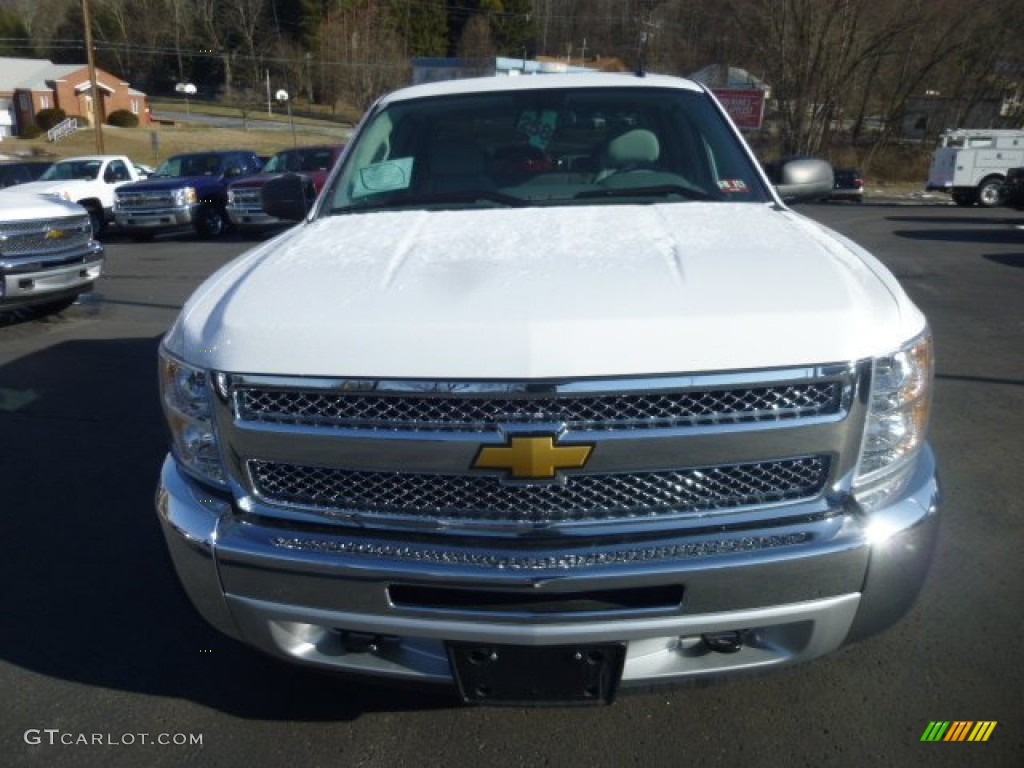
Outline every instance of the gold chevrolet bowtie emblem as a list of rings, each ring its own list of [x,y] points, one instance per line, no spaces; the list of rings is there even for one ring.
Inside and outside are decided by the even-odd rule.
[[[67,234],[65,230],[59,229],[48,229],[45,234],[44,237],[45,240],[63,239]]]
[[[507,445],[501,446],[487,446],[480,449],[472,466],[476,469],[499,469],[509,471],[514,479],[550,479],[555,477],[557,471],[561,469],[577,469],[585,466],[594,448],[590,445],[556,446],[552,435],[542,437],[512,437]]]

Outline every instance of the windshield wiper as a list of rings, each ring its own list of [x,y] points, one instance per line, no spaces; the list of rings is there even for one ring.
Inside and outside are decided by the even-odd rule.
[[[587,190],[577,193],[574,199],[586,199],[632,197],[669,197],[678,196],[689,200],[722,201],[722,196],[713,195],[693,187],[676,184],[662,184],[649,186],[604,188]]]
[[[492,190],[454,190],[424,194],[411,194],[391,195],[384,198],[379,197],[355,202],[339,208],[333,209],[332,213],[355,211],[379,210],[391,208],[403,208],[451,204],[470,204],[483,201],[510,207],[523,207],[530,202],[519,197]]]

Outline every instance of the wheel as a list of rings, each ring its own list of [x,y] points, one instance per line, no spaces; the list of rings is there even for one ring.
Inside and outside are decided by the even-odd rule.
[[[196,231],[201,237],[208,238],[215,238],[220,236],[227,230],[227,223],[223,212],[215,206],[205,206],[199,210],[195,226]]]
[[[90,221],[93,238],[98,238],[105,226],[105,219],[102,210],[92,206],[86,206]]]
[[[1001,189],[1002,179],[999,177],[991,177],[982,181],[978,188],[977,198],[980,205],[984,207],[996,207],[1002,205],[1002,194]]]
[[[976,195],[972,192],[952,192],[952,199],[955,204],[962,207],[970,207],[976,202]]]

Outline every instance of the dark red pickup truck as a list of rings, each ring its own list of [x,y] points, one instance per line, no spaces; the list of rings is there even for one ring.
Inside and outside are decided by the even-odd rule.
[[[261,191],[264,184],[273,177],[286,173],[297,173],[310,179],[318,195],[342,151],[344,145],[320,145],[284,150],[272,156],[264,166],[260,174],[234,182],[229,186],[226,211],[232,224],[240,230],[254,230],[292,224],[264,213],[261,206]]]

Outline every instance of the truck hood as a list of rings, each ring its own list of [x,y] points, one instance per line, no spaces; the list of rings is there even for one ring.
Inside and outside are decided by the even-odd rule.
[[[138,191],[160,191],[177,189],[188,186],[205,186],[211,184],[217,184],[221,182],[221,176],[204,176],[150,178],[119,187],[119,191],[123,190]]]
[[[0,195],[0,230],[2,225],[17,222],[61,218],[86,215],[86,210],[77,204],[52,196],[17,192],[29,185],[23,184],[5,189]]]
[[[237,181],[231,183],[230,187],[235,189],[242,188],[246,188],[261,187],[269,181],[276,178],[283,176],[285,172],[275,173],[259,174],[245,177],[241,180]],[[299,176],[311,179],[318,192],[322,189],[329,172],[321,171],[302,171],[294,173]]]
[[[230,187],[235,188],[245,188],[260,187],[269,181],[275,178],[279,178],[284,173],[261,174],[263,173],[244,177],[243,179],[231,183]]]
[[[79,197],[78,190],[84,190],[91,189],[95,181],[69,180],[50,180],[42,181],[27,182],[4,189],[0,194],[6,195],[27,193],[29,194],[59,196],[62,192],[66,192],[72,200]]]
[[[793,212],[760,204],[679,203],[675,204],[369,213],[330,217],[298,226],[223,267],[194,294],[166,339],[169,348],[193,363],[226,372],[292,375],[453,379],[522,379],[700,372],[844,362],[890,351],[924,328],[924,319],[884,267],[855,244]]]

